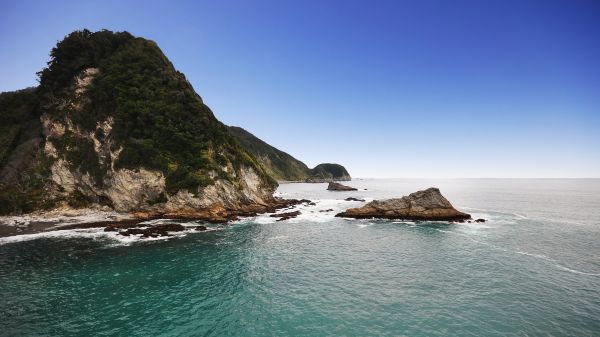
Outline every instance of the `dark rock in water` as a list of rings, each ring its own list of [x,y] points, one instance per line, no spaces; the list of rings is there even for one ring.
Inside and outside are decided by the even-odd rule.
[[[429,189],[412,193],[410,195],[399,198],[384,200],[375,200],[359,208],[352,208],[336,215],[336,217],[363,218],[381,218],[390,219],[413,220],[454,221],[463,222],[468,219],[472,219],[470,215],[456,210],[447,199],[442,196],[438,188],[429,188]]]
[[[169,232],[175,232],[182,231],[186,228],[179,224],[160,224],[156,225],[146,228],[129,228],[124,231],[119,232],[120,235],[128,236],[133,235],[139,235],[141,234],[143,238],[152,237],[165,236],[169,236]]]
[[[203,231],[207,230],[207,227],[202,225],[195,227],[195,230],[198,231]]]
[[[480,219],[476,219],[475,222],[478,223],[482,223],[486,221],[485,219],[479,218]]]
[[[295,211],[293,212],[289,212],[276,214],[272,214],[271,217],[278,217],[279,219],[275,221],[284,221],[289,219],[294,218],[301,214],[301,212],[299,211]]]
[[[358,189],[351,187],[339,183],[333,182],[329,182],[329,186],[328,184],[327,190],[334,191],[355,191]]]
[[[270,215],[270,217],[295,217],[301,214],[301,212],[299,211],[293,211],[295,212],[290,212],[274,214]]]
[[[352,197],[349,197],[343,200],[348,201],[358,201],[362,202],[366,201],[364,199],[360,199]]]
[[[320,210],[319,212],[330,212],[334,210],[332,209],[328,209],[324,210]]]

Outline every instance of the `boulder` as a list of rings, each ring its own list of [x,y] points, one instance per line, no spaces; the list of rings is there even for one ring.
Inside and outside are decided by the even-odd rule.
[[[277,221],[284,221],[289,219],[294,218],[301,214],[301,212],[299,211],[292,211],[294,212],[281,213],[269,215],[272,217],[276,217],[280,219],[276,220]]]
[[[327,189],[327,190],[334,191],[355,191],[358,189],[351,187],[338,183],[334,182],[329,182]]]
[[[385,200],[376,200],[358,208],[352,208],[336,215],[336,217],[346,217],[359,219],[364,218],[377,218],[390,219],[413,220],[452,221],[463,221],[467,219],[471,219],[471,215],[456,210],[446,198],[442,196],[438,188],[431,188],[416,192],[404,197]]]
[[[343,200],[348,201],[356,201],[363,202],[366,200],[352,197],[349,197]]]

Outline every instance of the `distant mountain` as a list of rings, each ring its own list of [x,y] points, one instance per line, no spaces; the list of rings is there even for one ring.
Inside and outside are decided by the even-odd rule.
[[[241,144],[245,149],[253,155],[266,172],[279,181],[305,181],[309,176],[310,169],[302,162],[288,154],[266,143],[241,127],[233,126],[229,126],[229,131]]]
[[[229,126],[229,131],[241,144],[248,152],[252,153],[258,162],[266,172],[279,181],[303,181],[315,183],[335,181],[346,181],[351,180],[350,176],[344,167],[338,164],[332,164],[326,163],[317,165],[314,169],[309,169],[306,164],[286,153],[268,144],[242,128],[234,126]]]
[[[345,181],[350,181],[351,177],[347,171],[342,165],[330,163],[324,163],[318,165],[314,168],[310,170],[310,177],[305,181],[317,183],[320,182]]]

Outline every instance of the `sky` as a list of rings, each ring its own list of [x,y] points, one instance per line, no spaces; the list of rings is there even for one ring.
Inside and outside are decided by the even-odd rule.
[[[67,34],[78,29],[125,31],[155,41],[179,71],[183,72],[219,120],[227,124],[241,126],[272,145],[313,166],[326,161],[343,164],[353,177],[410,178],[600,177],[600,0],[532,1],[526,0],[384,1],[249,1],[0,1],[0,91],[10,91],[37,85],[36,72],[45,67],[50,49]]]

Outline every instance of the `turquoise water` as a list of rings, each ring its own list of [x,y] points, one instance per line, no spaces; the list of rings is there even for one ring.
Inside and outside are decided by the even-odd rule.
[[[303,207],[300,218],[278,223],[266,216],[241,221],[218,230],[159,241],[118,241],[101,233],[69,231],[59,235],[0,240],[0,336],[46,335],[85,336],[95,335],[156,336],[196,335],[201,336],[401,336],[540,336],[598,336],[600,332],[600,180],[357,180],[348,184],[369,190],[354,192],[326,192],[323,184],[283,184],[277,193],[290,197],[307,197],[318,202],[316,207]],[[333,219],[333,212],[318,212],[333,207],[336,211],[361,204],[340,200],[352,195],[370,199],[402,195],[428,186],[438,186],[457,208],[491,220],[483,224],[453,224]]]

